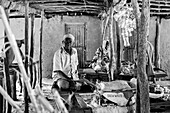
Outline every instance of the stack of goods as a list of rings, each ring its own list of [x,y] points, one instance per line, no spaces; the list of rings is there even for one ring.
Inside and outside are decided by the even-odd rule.
[[[133,91],[137,90],[136,89],[132,87],[129,83],[129,82],[121,80],[115,80],[117,81],[107,82],[102,82],[98,84],[96,84],[98,88],[94,91],[95,95],[94,95],[90,105],[95,109],[98,111],[102,110],[99,108],[103,108],[103,110],[104,110],[116,113],[126,113],[131,110],[134,111],[135,100],[135,96]],[[122,112],[117,112],[120,111]],[[108,110],[109,109],[111,110]]]

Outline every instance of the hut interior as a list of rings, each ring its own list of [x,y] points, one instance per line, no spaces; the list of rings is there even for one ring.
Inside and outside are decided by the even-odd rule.
[[[88,79],[92,81],[100,76],[104,81],[114,80],[121,72],[121,67],[123,63],[135,64],[136,60],[137,46],[137,38],[135,28],[134,28],[126,40],[122,35],[123,31],[119,20],[116,20],[116,15],[120,16],[118,14],[122,7],[128,7],[128,10],[132,8],[131,0],[23,0],[0,0],[0,4],[5,8],[8,13],[8,15],[10,26],[17,40],[18,39],[25,39],[25,44],[21,48],[22,52],[27,56],[25,60],[26,66],[30,75],[35,75],[30,77],[32,88],[38,83],[42,86],[42,84],[51,85],[52,81],[51,74],[52,76],[52,59],[55,52],[62,44],[63,35],[67,33],[72,33],[75,37],[76,41],[74,46],[78,51],[80,73],[83,71],[89,72],[89,77]],[[170,78],[170,42],[169,38],[170,32],[169,33],[170,15],[170,1],[166,0],[150,0],[150,11],[149,36],[148,40],[151,42],[154,47],[154,63],[155,67],[160,68],[166,71],[168,75],[167,80]],[[103,73],[100,75],[100,73],[94,74],[96,72],[90,68],[89,69],[89,65],[92,60],[97,48],[101,46],[104,40],[108,40],[111,44],[112,66],[108,68],[110,68],[118,71],[109,73]],[[3,26],[1,19],[0,22],[0,37],[4,37],[4,33],[5,29]],[[142,0],[138,0],[139,8],[140,12],[142,9]],[[0,41],[0,50],[5,41]],[[133,14],[132,14],[130,18],[135,18]],[[110,6],[114,6],[114,9],[110,8]],[[92,75],[97,75],[93,79]],[[130,12],[134,13],[133,12],[133,8]],[[31,66],[28,64],[32,64]]]

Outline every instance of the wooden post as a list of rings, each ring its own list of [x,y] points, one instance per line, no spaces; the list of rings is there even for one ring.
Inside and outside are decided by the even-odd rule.
[[[42,45],[43,31],[43,21],[44,11],[45,10],[41,11],[41,22],[40,35],[40,54],[39,58],[40,62],[40,86],[42,89]]]
[[[117,55],[116,68],[117,70],[116,77],[118,73],[119,75],[120,71],[121,63],[121,59],[120,54],[121,56],[121,52],[120,49],[121,51],[120,42],[121,44],[120,39],[120,30],[118,29],[120,29],[118,25],[118,22],[116,22],[116,28],[117,42]]]
[[[10,56],[9,51],[6,51],[5,55],[7,56],[4,58],[4,71],[5,69],[4,74],[5,79],[6,77],[6,82],[5,83],[7,84],[5,84],[8,95],[11,97],[11,83],[9,69],[9,61],[10,57],[9,54]],[[11,113],[12,108],[10,104],[9,103],[7,104],[7,101],[4,101],[6,104],[4,105],[4,110],[3,108],[4,112],[9,113]],[[8,21],[9,21],[8,12],[7,8],[5,11],[5,12],[7,16]],[[9,42],[8,38],[5,38],[4,42],[7,43]],[[9,45],[11,44],[7,44],[5,47],[5,49],[11,46]],[[6,29],[5,31],[5,36],[7,36]],[[5,105],[6,105],[6,109],[5,106]]]
[[[140,111],[138,112],[137,110],[137,113],[146,113],[150,113],[150,106],[149,95],[149,91],[148,78],[146,72],[146,46],[147,36],[149,35],[149,31],[150,15],[150,1],[148,0],[142,0],[142,8],[141,17],[140,32],[137,33],[140,33],[138,45],[139,47],[138,54],[137,71],[137,75],[138,83],[137,83],[139,87],[138,91],[141,93],[139,93],[140,97]]]
[[[161,28],[160,29],[161,25],[161,19],[158,15],[156,23],[156,31],[155,44],[155,57],[154,61],[155,59],[154,63],[155,67],[160,68],[160,34],[161,30],[160,32]]]
[[[33,89],[34,87],[36,82],[33,81],[33,76],[34,78],[33,71],[33,62],[34,48],[34,21],[35,15],[33,14],[31,14],[31,37],[30,42],[31,40],[30,45],[30,60],[29,60],[31,65],[29,65],[30,73],[30,81],[31,83]],[[34,82],[34,83],[33,84],[33,82]]]
[[[113,63],[115,63],[114,52],[114,44],[113,37],[114,33],[113,35],[113,29],[115,32],[115,28],[113,20],[113,8],[111,5],[110,10],[110,14],[109,12],[110,17],[109,21],[110,19],[109,24],[109,35],[110,49],[110,60],[109,69],[110,73],[109,71],[110,75],[109,81],[116,79],[114,77],[115,64]]]
[[[28,0],[24,0],[25,10],[25,68],[27,75],[28,73],[28,52],[29,46],[28,39],[29,41],[28,37],[29,33],[28,35],[29,25],[28,27],[29,20],[28,11],[29,3],[26,1]],[[28,93],[26,87],[26,85],[24,89],[25,89],[24,92],[25,90],[24,97],[25,105],[25,109],[24,113],[29,113],[28,97]]]
[[[136,39],[137,37],[136,42],[136,50],[137,54],[136,52],[137,56],[138,56],[139,51],[138,53],[139,50],[138,49],[140,32],[140,16],[139,5],[137,1],[135,0],[130,1],[132,2],[133,11],[135,15],[136,21]],[[137,78],[137,91],[136,98],[137,96],[136,101],[136,113],[141,113],[140,110],[140,90],[139,85],[139,81]],[[138,70],[134,72],[137,72],[137,73],[135,73],[137,76],[138,79],[138,71]]]

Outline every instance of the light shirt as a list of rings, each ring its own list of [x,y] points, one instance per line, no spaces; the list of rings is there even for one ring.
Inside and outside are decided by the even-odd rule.
[[[53,72],[52,76],[54,80],[58,79],[58,77],[56,73],[54,71],[60,70],[66,74],[67,76],[71,78],[71,76],[74,80],[78,80],[78,75],[77,71],[78,61],[77,50],[74,48],[72,48],[72,53],[71,55],[69,54],[61,47],[60,49],[55,52],[53,59]]]

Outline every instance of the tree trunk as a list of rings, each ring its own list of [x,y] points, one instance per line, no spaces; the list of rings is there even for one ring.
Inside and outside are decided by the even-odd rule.
[[[150,113],[150,108],[149,95],[149,91],[148,78],[146,72],[146,44],[147,38],[149,34],[149,30],[150,14],[150,1],[148,0],[143,0],[142,3],[141,21],[140,29],[140,33],[138,47],[139,45],[138,58],[138,68],[137,66],[138,76],[137,74],[138,83],[140,94],[140,113]]]
[[[139,5],[137,1],[135,0],[130,1],[132,2],[132,5],[136,20],[136,39],[137,37],[136,41],[137,39],[136,46],[136,53],[138,56],[139,51],[138,53],[139,50],[137,49],[140,47],[138,47],[140,30],[140,16]],[[141,113],[140,110],[140,88],[138,82],[139,84],[139,80],[137,80],[137,87],[136,102],[136,113]],[[136,70],[137,73],[135,73],[138,77],[138,70],[137,72]]]

